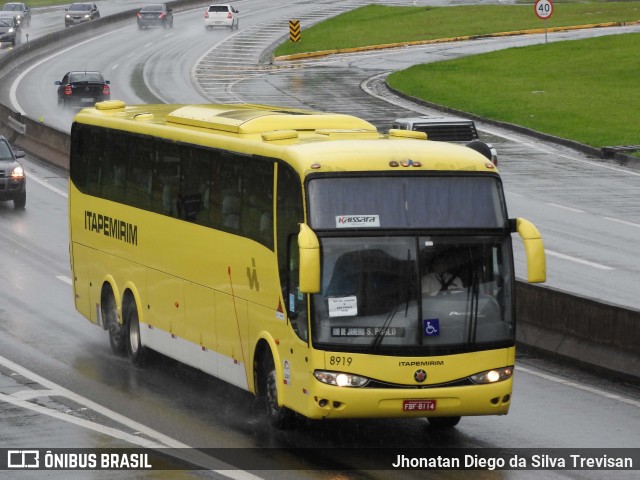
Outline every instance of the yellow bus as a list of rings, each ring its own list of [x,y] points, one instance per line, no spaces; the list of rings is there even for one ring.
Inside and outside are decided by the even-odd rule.
[[[89,320],[107,330],[112,349],[139,363],[150,348],[255,394],[273,425],[285,426],[298,414],[313,419],[426,417],[433,426],[455,426],[462,416],[507,414],[510,405],[515,358],[515,282],[511,233],[518,232],[524,241],[530,282],[545,282],[545,253],[538,230],[524,219],[509,219],[497,166],[479,153],[463,146],[427,140],[425,133],[393,130],[383,134],[367,121],[348,115],[253,105],[130,105],[113,99],[79,111],[71,129],[69,200],[71,266],[76,309]]]

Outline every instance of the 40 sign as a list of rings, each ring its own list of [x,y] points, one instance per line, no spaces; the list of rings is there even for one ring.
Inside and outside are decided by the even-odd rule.
[[[535,3],[535,12],[537,16],[541,19],[546,20],[552,15],[553,11],[553,4],[551,0],[537,0]]]

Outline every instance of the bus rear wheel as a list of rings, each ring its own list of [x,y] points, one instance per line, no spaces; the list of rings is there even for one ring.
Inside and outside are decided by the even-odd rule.
[[[118,321],[118,316],[116,303],[113,294],[109,287],[108,291],[104,291],[102,296],[101,307],[103,321],[106,329],[108,329],[109,335],[110,345],[113,352],[119,355],[123,355],[126,351],[125,336],[125,332],[123,326]]]
[[[268,355],[263,372],[264,378],[264,389],[263,393],[266,406],[266,414],[269,421],[275,428],[283,429],[291,427],[293,420],[293,412],[287,408],[278,405],[278,387],[277,378],[274,361],[272,356]]]
[[[126,345],[127,353],[131,363],[138,365],[144,362],[143,361],[145,356],[145,349],[141,344],[139,319],[137,307],[132,297],[127,302],[123,312],[124,322],[126,326]]]
[[[452,428],[456,426],[460,422],[461,418],[460,416],[454,416],[450,417],[432,417],[428,418],[429,426],[436,428]]]

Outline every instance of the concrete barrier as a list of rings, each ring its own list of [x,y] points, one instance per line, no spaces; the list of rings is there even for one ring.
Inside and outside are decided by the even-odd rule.
[[[533,285],[518,281],[516,311],[517,319],[516,336],[519,345],[545,352],[636,382],[640,382],[640,311],[587,298],[545,286]],[[70,138],[69,134],[41,123],[36,119],[31,119],[0,104],[0,131],[18,147],[46,162],[68,171]],[[54,42],[71,42],[76,35],[131,17],[135,10],[103,18],[88,24],[72,27],[22,45],[0,58],[0,79],[19,64],[26,63],[35,57],[39,48],[44,46],[49,47]],[[184,0],[170,3],[176,8],[206,3]]]
[[[0,105],[0,132],[14,145],[45,162],[49,163],[66,171],[69,169],[70,136],[65,132],[39,122],[22,115],[3,105]]]
[[[552,288],[518,281],[516,296],[516,313],[517,317],[516,338],[523,346],[543,351],[636,382],[640,381],[640,310],[611,304]]]

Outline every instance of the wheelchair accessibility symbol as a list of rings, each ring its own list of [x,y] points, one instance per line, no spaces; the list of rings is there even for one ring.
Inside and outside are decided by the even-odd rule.
[[[423,332],[424,336],[438,336],[440,332],[439,323],[439,319],[424,319],[423,322]]]

